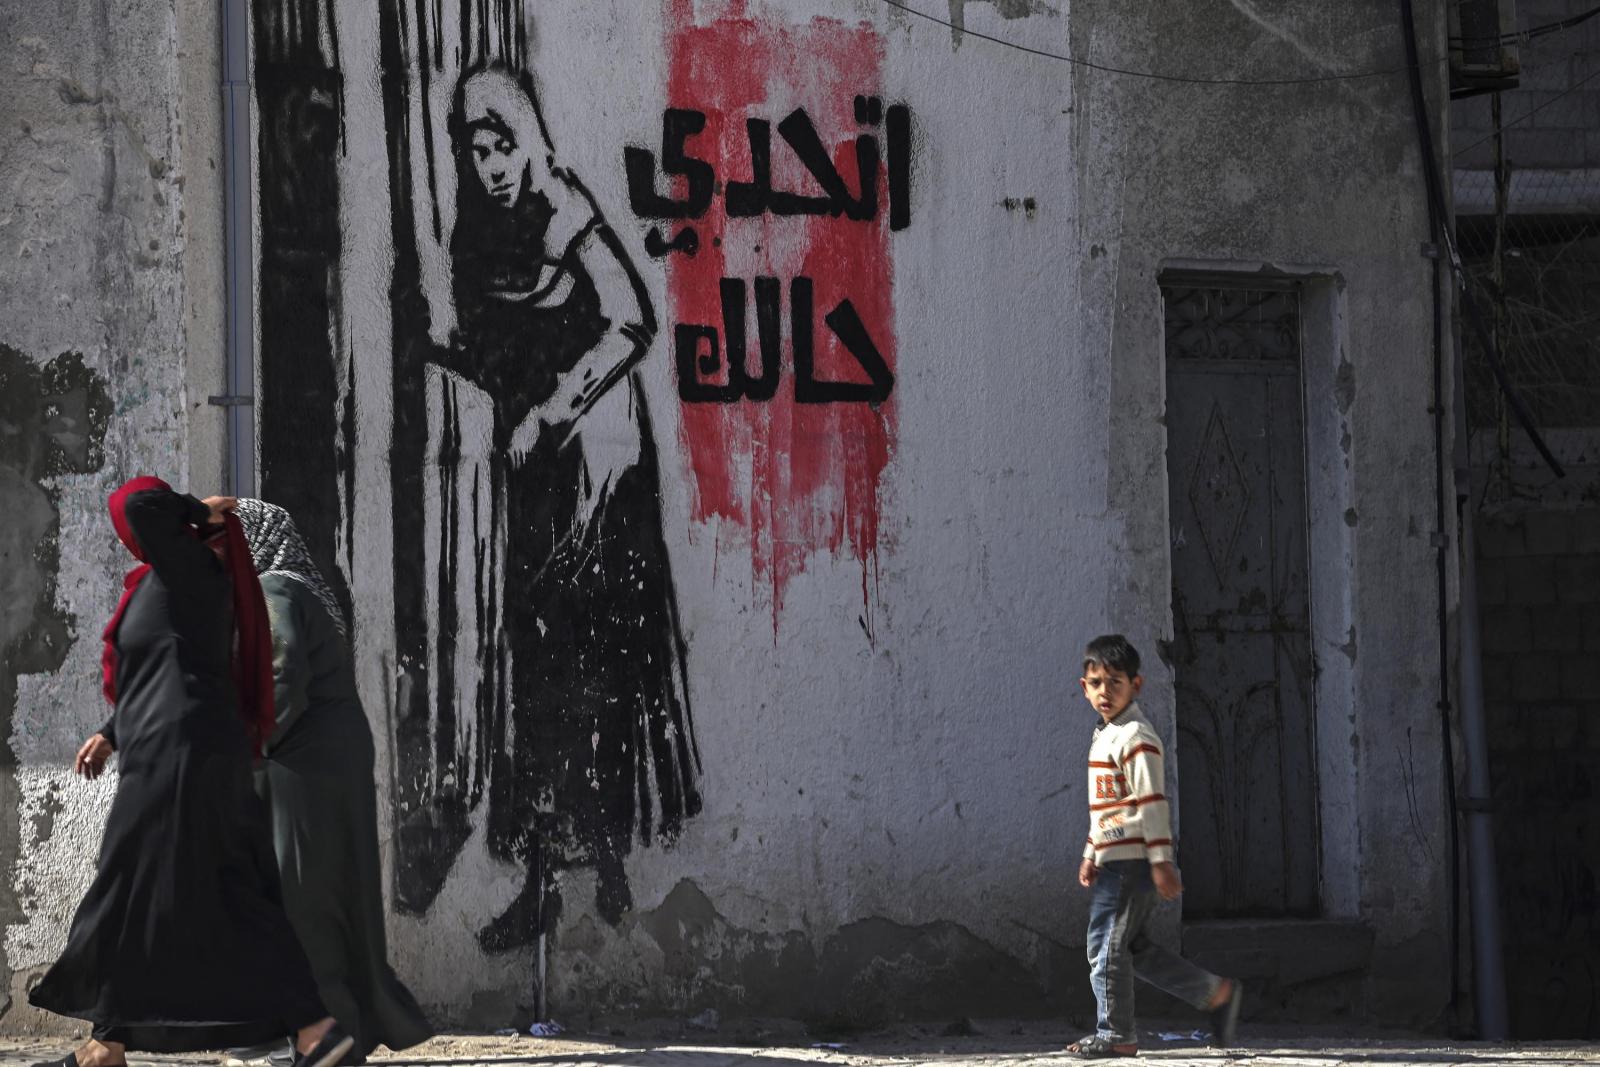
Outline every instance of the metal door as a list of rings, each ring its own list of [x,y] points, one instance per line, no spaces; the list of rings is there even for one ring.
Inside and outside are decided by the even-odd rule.
[[[1164,284],[1169,490],[1182,871],[1186,885],[1185,914],[1191,917],[1302,915],[1315,914],[1318,852],[1312,729],[1312,660],[1309,636],[1307,533],[1298,292],[1292,288],[1233,288],[1211,284]]]

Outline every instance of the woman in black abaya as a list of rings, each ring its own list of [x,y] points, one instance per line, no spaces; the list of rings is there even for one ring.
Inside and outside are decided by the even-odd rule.
[[[62,955],[28,996],[34,1007],[91,1021],[93,1038],[60,1061],[60,1067],[121,1067],[127,1050],[178,1051],[223,1047],[294,1032],[298,1067],[332,1067],[349,1051],[354,1041],[324,1010],[311,971],[283,909],[264,808],[252,788],[251,757],[273,723],[270,639],[262,597],[230,498],[197,499],[174,492],[160,479],[138,477],[112,495],[109,509],[119,537],[141,564],[125,578],[123,598],[105,634],[105,691],[116,710],[104,732],[119,750],[120,780],[105,829],[95,877],[77,910]],[[227,570],[201,538],[220,523],[234,566]],[[79,756],[79,771],[98,772],[87,744]]]

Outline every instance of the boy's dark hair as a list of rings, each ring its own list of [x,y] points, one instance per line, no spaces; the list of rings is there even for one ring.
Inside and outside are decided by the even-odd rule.
[[[1099,666],[1104,670],[1114,670],[1122,672],[1131,679],[1139,674],[1140,654],[1122,634],[1111,634],[1097,637],[1090,642],[1086,648],[1083,668],[1085,673],[1091,665]]]

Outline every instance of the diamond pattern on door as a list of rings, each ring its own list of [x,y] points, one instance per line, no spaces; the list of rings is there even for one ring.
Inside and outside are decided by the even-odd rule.
[[[1233,556],[1234,547],[1250,500],[1251,493],[1230,442],[1220,404],[1214,404],[1189,481],[1188,492],[1199,530],[1219,586],[1226,585],[1225,570]]]

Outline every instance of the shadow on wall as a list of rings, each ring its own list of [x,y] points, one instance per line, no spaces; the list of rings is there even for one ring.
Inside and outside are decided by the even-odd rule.
[[[644,1014],[690,1015],[711,1007],[730,1015],[800,1019],[825,1032],[853,1033],[904,1020],[986,1017],[1033,1018],[1059,1016],[1064,1010],[1092,1027],[1093,1008],[1081,946],[1060,945],[1040,937],[1041,954],[1031,967],[957,924],[946,921],[911,926],[876,917],[845,924],[818,945],[803,931],[771,932],[742,928],[730,922],[692,881],[682,880],[653,911],[629,915],[615,935],[606,934],[591,918],[581,917],[558,932],[553,970],[564,984],[552,992],[569,1017],[587,1005],[607,1003],[602,990],[585,987],[585,975],[604,983],[603,969],[590,965],[590,953],[602,952],[612,935],[624,943],[648,941],[659,964],[661,1003],[639,1005]]]
[[[60,552],[58,493],[47,481],[62,475],[93,473],[104,464],[103,441],[112,406],[104,378],[84,365],[81,355],[68,352],[42,364],[0,343],[0,513],[6,517],[0,524],[0,855],[10,859],[0,882],[0,926],[22,921],[11,865],[19,855],[19,798],[14,777],[18,759],[11,745],[19,675],[58,671],[77,634],[76,619],[55,604]],[[6,996],[0,1016],[12,1003]]]

